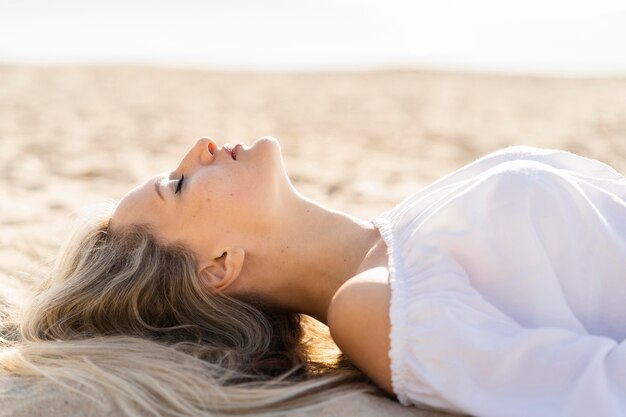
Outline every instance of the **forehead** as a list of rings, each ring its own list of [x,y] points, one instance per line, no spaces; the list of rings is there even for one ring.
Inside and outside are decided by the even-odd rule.
[[[129,191],[119,202],[111,218],[111,227],[114,229],[134,224],[149,224],[157,226],[160,218],[159,214],[164,208],[164,202],[155,191],[155,184],[159,181],[161,177],[155,177]]]

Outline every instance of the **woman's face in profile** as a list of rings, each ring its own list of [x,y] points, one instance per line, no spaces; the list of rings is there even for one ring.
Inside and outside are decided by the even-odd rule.
[[[198,254],[212,250],[210,246],[224,244],[245,236],[260,236],[268,233],[282,193],[292,187],[285,171],[278,141],[270,137],[262,137],[250,145],[239,146],[236,155],[225,146],[220,147],[210,138],[202,138],[192,147],[173,171],[164,172],[131,191],[122,198],[112,217],[110,226],[113,230],[136,224],[148,224],[157,232],[157,236],[170,243],[180,243]]]

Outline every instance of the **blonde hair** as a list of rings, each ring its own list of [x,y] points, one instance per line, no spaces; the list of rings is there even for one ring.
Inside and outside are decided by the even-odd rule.
[[[278,310],[252,296],[233,298],[204,288],[197,276],[194,255],[182,247],[158,242],[147,226],[137,225],[113,234],[108,227],[112,206],[105,215],[80,227],[66,243],[49,277],[38,287],[13,332],[6,328],[0,363],[5,375],[44,376],[74,390],[76,386],[96,401],[111,401],[126,415],[191,416],[229,414],[282,415],[286,410],[307,409],[360,392],[377,392],[365,376],[345,360],[319,323],[306,316]]]

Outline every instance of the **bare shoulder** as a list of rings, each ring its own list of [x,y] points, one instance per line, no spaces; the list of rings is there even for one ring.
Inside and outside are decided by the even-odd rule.
[[[333,298],[329,307],[327,318],[329,330],[335,342],[345,355],[361,370],[383,389],[393,395],[391,383],[390,363],[388,354],[389,350],[389,301],[390,291],[388,283],[388,270],[384,267],[376,267],[363,272],[347,281],[339,289]]]

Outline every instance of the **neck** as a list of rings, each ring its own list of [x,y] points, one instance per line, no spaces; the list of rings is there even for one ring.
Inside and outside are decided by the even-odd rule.
[[[365,270],[375,266],[386,265],[385,246],[378,232],[370,222],[342,212],[328,208],[300,194],[298,199],[290,204],[288,212],[294,215],[282,218],[277,229],[280,239],[272,240],[278,245],[269,249],[280,256],[267,257],[275,262],[271,265],[267,265],[265,273],[272,277],[272,281],[265,281],[264,287],[257,289],[274,305],[292,311],[306,314],[326,324],[327,311],[333,297],[341,285],[352,277]]]

